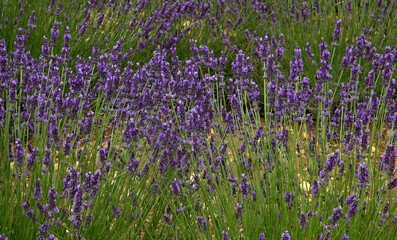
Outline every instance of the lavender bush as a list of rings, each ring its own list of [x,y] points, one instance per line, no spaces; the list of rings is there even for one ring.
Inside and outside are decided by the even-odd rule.
[[[224,1],[114,1],[110,0],[76,1],[2,1],[0,23],[0,239],[394,239],[397,231],[397,176],[396,172],[397,142],[397,104],[395,75],[397,63],[396,26],[397,4],[393,1]]]

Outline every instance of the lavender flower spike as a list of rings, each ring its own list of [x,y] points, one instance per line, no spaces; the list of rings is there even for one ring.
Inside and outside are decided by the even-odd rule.
[[[33,199],[38,200],[40,200],[42,198],[42,194],[43,190],[42,190],[40,182],[40,178],[39,177],[36,181],[35,188],[34,187],[34,192],[33,192],[34,194]]]
[[[340,40],[341,28],[341,24],[342,20],[338,20],[336,24],[336,26],[334,30],[334,34],[332,38],[333,41],[338,42]]]
[[[282,233],[281,240],[291,240],[291,236],[289,235],[288,231],[284,231],[286,232]]]

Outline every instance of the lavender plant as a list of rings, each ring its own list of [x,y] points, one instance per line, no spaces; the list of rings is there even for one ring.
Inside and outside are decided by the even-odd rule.
[[[168,2],[130,1],[3,1],[0,22],[0,230],[0,239],[319,239],[395,239],[396,211],[397,102],[395,80],[397,49],[394,45],[397,5],[392,1],[306,1],[172,1]]]

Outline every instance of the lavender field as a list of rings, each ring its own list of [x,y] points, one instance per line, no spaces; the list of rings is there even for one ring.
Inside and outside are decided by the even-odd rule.
[[[179,239],[255,240],[334,239],[397,239],[397,85],[397,0],[307,0],[214,0],[210,1],[86,0],[0,0],[0,239]]]

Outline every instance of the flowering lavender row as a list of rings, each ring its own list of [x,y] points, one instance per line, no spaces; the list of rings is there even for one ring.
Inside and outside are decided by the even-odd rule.
[[[4,3],[4,8],[19,9],[1,14],[0,37],[0,211],[0,239],[117,239],[335,239],[394,239],[397,228],[397,177],[396,173],[397,143],[397,99],[395,77],[397,62],[397,46],[388,45],[397,5],[390,1],[333,4],[332,11],[317,1],[304,2],[284,1],[280,3],[249,1],[180,1],[151,4],[145,1],[85,1],[57,2],[52,0],[40,8],[29,2]],[[330,34],[316,40],[300,42],[293,35],[327,29]],[[53,21],[46,35],[36,36],[48,26],[44,13]],[[357,31],[349,27],[355,20],[363,27]],[[289,33],[284,26],[295,26],[298,33]],[[266,30],[255,29],[251,21],[257,22]],[[75,18],[67,18],[69,12],[74,10]],[[335,18],[331,25],[324,19]],[[379,33],[388,40],[379,41]],[[365,25],[368,19],[373,19],[370,26]],[[29,13],[24,9],[36,9]]]

